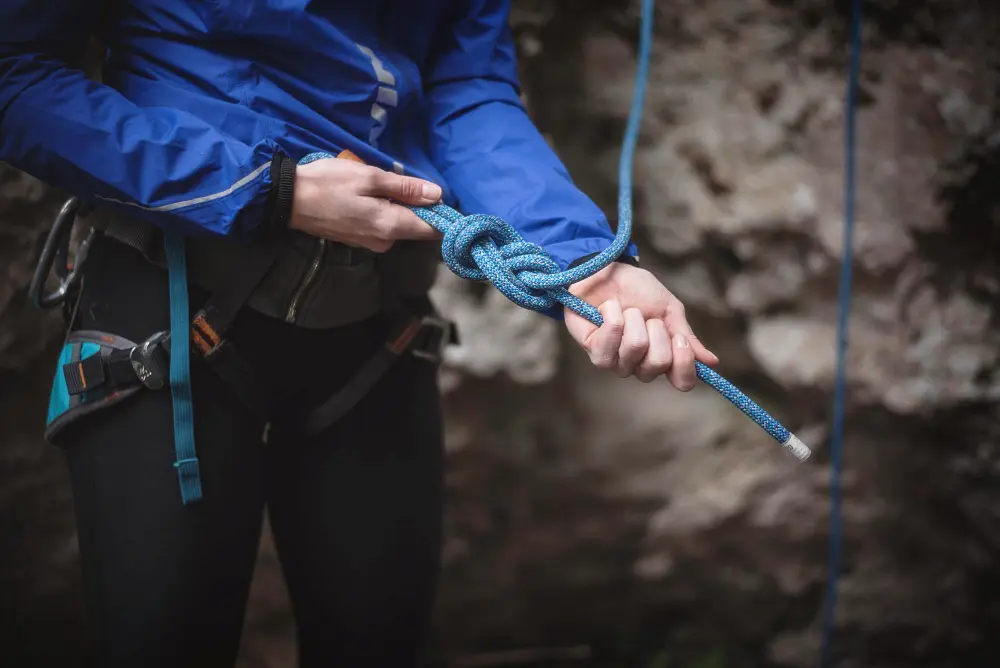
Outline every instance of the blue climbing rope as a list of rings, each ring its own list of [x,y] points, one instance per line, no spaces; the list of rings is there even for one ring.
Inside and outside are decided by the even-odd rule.
[[[619,166],[618,228],[613,242],[606,250],[584,263],[564,272],[540,246],[525,241],[510,225],[498,217],[484,214],[464,215],[443,203],[428,207],[409,207],[423,220],[443,234],[442,259],[454,274],[469,280],[490,282],[511,301],[527,309],[543,312],[562,304],[599,327],[604,321],[595,307],[571,294],[566,287],[596,273],[616,260],[627,247],[632,231],[632,166],[643,110],[653,31],[653,0],[643,0],[639,53],[633,101],[627,124]],[[702,362],[696,362],[696,371],[699,378],[721,394],[752,419],[778,442],[801,460],[807,459],[811,452],[799,439],[730,382]],[[301,162],[334,157],[331,153],[317,152],[305,157]]]
[[[849,71],[845,105],[845,169],[843,251],[838,296],[837,348],[831,441],[829,543],[827,586],[822,632],[821,663],[822,668],[829,668],[834,664],[832,654],[838,581],[840,576],[842,553],[842,497],[841,480],[846,402],[846,358],[851,297],[856,190],[856,132],[857,98],[861,49],[861,0],[852,0]]]

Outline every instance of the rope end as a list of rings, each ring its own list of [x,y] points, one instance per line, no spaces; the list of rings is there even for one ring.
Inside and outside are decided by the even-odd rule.
[[[791,452],[799,461],[804,462],[811,456],[811,450],[797,437],[793,434],[790,434],[787,440],[782,443],[782,446]]]

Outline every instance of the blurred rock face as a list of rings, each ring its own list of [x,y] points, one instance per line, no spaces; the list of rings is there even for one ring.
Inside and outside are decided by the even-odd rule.
[[[724,657],[724,666],[815,666],[827,540],[827,431],[834,362],[837,274],[842,254],[843,128],[846,19],[830,2],[658,2],[657,39],[636,175],[636,236],[645,264],[685,301],[699,335],[722,357],[721,370],[814,447],[818,455],[800,466],[727,402],[705,387],[681,396],[664,382],[644,385],[599,374],[568,344],[559,325],[516,308],[490,289],[484,295],[443,270],[433,297],[462,327],[464,345],[451,351],[442,381],[447,391],[450,501],[444,573],[432,654],[451,665],[473,665],[466,656],[525,647],[587,647],[595,665],[696,665],[707,657]],[[989,640],[996,623],[999,507],[1000,365],[997,177],[998,15],[989,3],[923,2],[867,6],[858,164],[859,183],[849,361],[850,398],[845,459],[846,554],[839,601],[837,647],[841,667],[994,666],[1000,652]],[[60,322],[24,306],[30,250],[60,201],[38,182],[8,170],[0,172],[0,253],[8,278],[0,283],[0,392],[3,396],[2,575],[18,618],[0,626],[18,666],[44,665],[56,651],[68,667],[82,651],[70,505],[58,457],[40,442],[39,430]],[[517,1],[512,19],[521,49],[527,104],[581,186],[614,218],[619,144],[632,95],[637,3]],[[290,621],[275,557],[265,542],[247,623],[244,666],[291,666]]]

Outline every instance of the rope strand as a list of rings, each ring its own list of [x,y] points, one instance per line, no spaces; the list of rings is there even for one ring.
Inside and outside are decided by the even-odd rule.
[[[853,259],[853,234],[855,223],[856,183],[856,135],[857,95],[861,49],[861,0],[852,0],[849,72],[845,108],[845,170],[843,251],[838,296],[838,309],[836,366],[830,451],[830,499],[828,571],[822,631],[821,664],[822,668],[831,668],[833,664],[833,643],[838,587],[842,557],[842,497],[841,478],[843,463],[843,448],[846,405],[846,358],[850,309]]]

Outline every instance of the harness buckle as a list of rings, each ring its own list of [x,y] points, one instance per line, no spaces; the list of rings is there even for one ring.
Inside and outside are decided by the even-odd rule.
[[[455,339],[453,324],[449,321],[433,316],[423,316],[420,320],[420,330],[416,336],[410,351],[416,357],[427,360],[435,364],[439,364],[443,361],[445,347]]]
[[[158,332],[150,337],[143,343],[131,349],[129,359],[136,376],[145,387],[154,390],[159,390],[166,384],[169,373],[169,355],[163,341],[168,337],[168,332]]]

